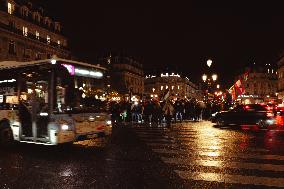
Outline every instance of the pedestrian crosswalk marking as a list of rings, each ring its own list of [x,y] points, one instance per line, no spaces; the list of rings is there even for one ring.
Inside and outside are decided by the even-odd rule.
[[[222,136],[221,139],[217,133],[213,135],[197,127],[186,128],[186,127],[175,128],[170,131],[166,129],[149,129],[145,127],[145,128],[136,129],[136,132],[140,139],[146,143],[155,153],[159,154],[160,159],[166,164],[172,167],[175,172],[182,178],[190,182],[191,180],[200,181],[216,182],[234,184],[244,184],[271,187],[284,187],[284,176],[282,176],[284,169],[284,163],[280,162],[284,160],[284,156],[269,154],[270,150],[263,148],[258,148],[253,146],[238,150],[238,153],[235,153],[237,148],[239,147],[239,143],[229,143],[232,145],[226,145],[231,136]],[[278,178],[267,176],[245,175],[239,174],[244,170],[249,172],[270,171],[277,175],[279,172],[279,176]],[[204,167],[201,169],[206,169],[207,171],[192,172],[192,168],[196,167]],[[211,173],[210,170],[215,170],[215,168],[226,173]],[[234,170],[230,175],[226,170],[226,169]],[[201,136],[207,139],[205,140],[199,140]],[[257,160],[265,160],[265,164],[261,161]],[[190,170],[183,170],[188,168]],[[225,151],[227,153],[221,153]]]
[[[264,171],[262,170],[271,171],[284,171],[284,165],[265,164],[253,163],[240,162],[224,161],[220,161],[204,159],[190,159],[190,162],[188,159],[174,158],[167,158],[161,157],[162,161],[168,164],[186,165],[193,166],[203,166],[208,167],[227,168],[242,169],[259,170]]]
[[[242,154],[237,154],[233,153],[235,154],[226,154],[226,157],[240,158],[245,159],[256,159],[269,160],[273,160],[284,161],[284,156],[277,155],[273,155],[267,154],[269,155],[263,154],[251,154],[245,153],[247,154],[241,153]],[[182,155],[187,155],[191,153],[183,151],[167,149],[161,148],[162,149],[156,148],[158,149],[152,149],[155,153],[168,154],[175,155],[173,154],[184,156]],[[221,156],[224,157],[224,154],[221,154],[217,151],[199,151],[197,154],[200,156],[217,157]]]
[[[192,172],[176,170],[175,171],[182,179],[189,180],[198,180],[203,181],[218,182],[234,184],[240,184],[255,185],[273,187],[283,187],[284,185],[284,178],[276,178],[264,177],[250,176],[234,175],[226,174],[214,173],[194,172]]]
[[[152,147],[152,149],[163,148],[169,147],[177,149],[184,148],[182,149],[195,150],[201,150],[199,151],[206,150],[216,150],[225,149],[229,151],[232,151],[232,149],[228,147],[222,147],[215,145],[206,145],[202,146],[192,145],[195,143],[186,142],[188,143],[179,144],[173,143],[170,141],[167,142],[169,143],[160,143],[156,141],[152,141],[154,142],[146,142],[147,145]],[[246,148],[247,151],[254,152],[269,152],[269,150],[260,148]]]

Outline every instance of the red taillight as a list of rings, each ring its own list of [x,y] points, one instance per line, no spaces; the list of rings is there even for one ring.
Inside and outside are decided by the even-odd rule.
[[[105,128],[105,126],[99,126],[98,125],[97,130],[104,130]]]

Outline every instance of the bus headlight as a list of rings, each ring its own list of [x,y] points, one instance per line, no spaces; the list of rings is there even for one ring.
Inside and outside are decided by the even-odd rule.
[[[112,124],[111,120],[107,120],[109,121],[106,121],[107,125],[111,125]]]
[[[65,131],[69,130],[70,127],[66,124],[62,124],[61,126],[61,130]]]

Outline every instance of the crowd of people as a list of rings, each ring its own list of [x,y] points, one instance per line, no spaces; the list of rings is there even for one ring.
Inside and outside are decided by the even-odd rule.
[[[185,120],[198,121],[209,119],[212,113],[222,110],[222,105],[213,103],[206,103],[198,100],[194,98],[190,99],[179,99],[173,100],[170,98],[164,101],[160,101],[153,99],[145,100],[141,102],[128,102],[124,101],[118,102],[112,102],[110,106],[110,110],[112,115],[113,122],[133,122],[153,124],[159,125],[164,124],[168,127],[170,127],[172,122],[181,122]]]

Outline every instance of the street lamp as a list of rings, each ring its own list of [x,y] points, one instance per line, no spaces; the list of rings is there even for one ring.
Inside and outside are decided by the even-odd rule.
[[[205,83],[207,79],[207,75],[203,74],[202,77],[202,79]]]
[[[210,59],[208,59],[207,62],[207,66],[210,68],[212,64],[213,61]]]
[[[51,64],[56,64],[57,60],[58,59],[56,55],[54,54],[51,59]]]
[[[212,77],[213,81],[216,81],[217,79],[217,74],[213,74]]]

